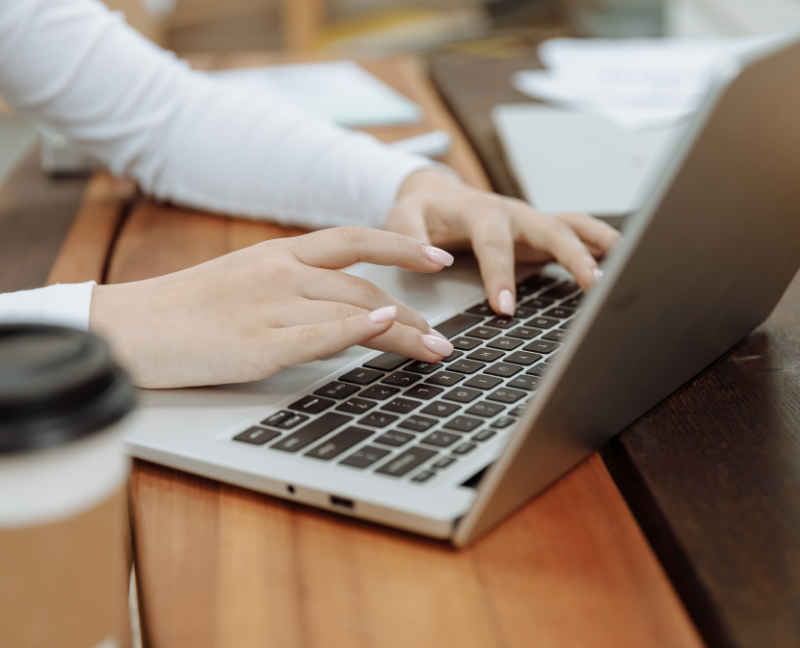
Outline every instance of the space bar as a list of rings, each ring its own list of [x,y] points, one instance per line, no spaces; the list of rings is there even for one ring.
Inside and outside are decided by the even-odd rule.
[[[462,313],[457,315],[434,327],[436,330],[447,338],[450,338],[467,329],[481,322],[484,318],[476,316]]]

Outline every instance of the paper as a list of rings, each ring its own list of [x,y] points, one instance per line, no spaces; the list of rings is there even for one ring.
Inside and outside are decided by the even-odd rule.
[[[721,66],[738,56],[763,46],[779,38],[774,36],[709,39],[553,39],[541,44],[538,55],[548,69],[519,72],[512,79],[513,85],[526,95],[564,107],[601,116],[626,129],[635,130],[668,126],[686,118],[698,109]]]
[[[420,107],[351,61],[336,61],[319,63],[273,66],[209,72],[215,79],[270,96],[298,106],[310,114],[349,127],[361,127],[416,123],[422,119],[424,113]]]

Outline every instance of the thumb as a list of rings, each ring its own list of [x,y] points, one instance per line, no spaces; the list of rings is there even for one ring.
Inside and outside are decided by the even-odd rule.
[[[363,344],[389,330],[393,324],[397,313],[397,307],[393,305],[380,308],[368,313],[364,313],[334,321],[295,326],[282,329],[283,335],[276,350],[277,360],[284,367],[309,362],[329,356],[356,345]]]

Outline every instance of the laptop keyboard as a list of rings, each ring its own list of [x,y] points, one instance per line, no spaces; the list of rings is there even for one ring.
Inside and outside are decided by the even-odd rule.
[[[440,472],[449,469],[463,457],[480,452],[487,442],[507,432],[524,410],[556,354],[583,297],[576,283],[537,274],[517,284],[518,307],[513,317],[495,314],[485,300],[435,327],[456,347],[450,356],[437,363],[415,361],[390,353],[380,354],[233,437],[234,442],[267,447],[270,451],[296,454],[312,461],[331,462],[350,470],[371,471],[375,474],[419,484],[432,482]]]

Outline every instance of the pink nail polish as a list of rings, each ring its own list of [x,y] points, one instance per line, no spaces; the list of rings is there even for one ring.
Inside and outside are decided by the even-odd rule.
[[[444,335],[432,328],[429,328],[428,333],[428,335],[432,335],[436,336],[445,341],[447,341],[447,339]]]
[[[388,306],[377,309],[369,313],[368,320],[374,323],[383,323],[387,321],[395,319],[397,312],[397,306],[391,305],[393,306]]]
[[[432,246],[425,246],[424,249],[426,255],[430,261],[446,266],[452,265],[454,261],[454,257],[450,254],[443,250]]]
[[[516,311],[516,306],[514,298],[510,291],[504,288],[499,294],[498,298],[500,311],[506,315],[513,316]]]
[[[440,338],[433,335],[422,335],[423,345],[430,351],[444,357],[448,356],[454,351],[454,346],[449,341],[440,339]]]
[[[599,268],[594,268],[592,272],[595,281],[599,281],[604,276],[602,270]]]

